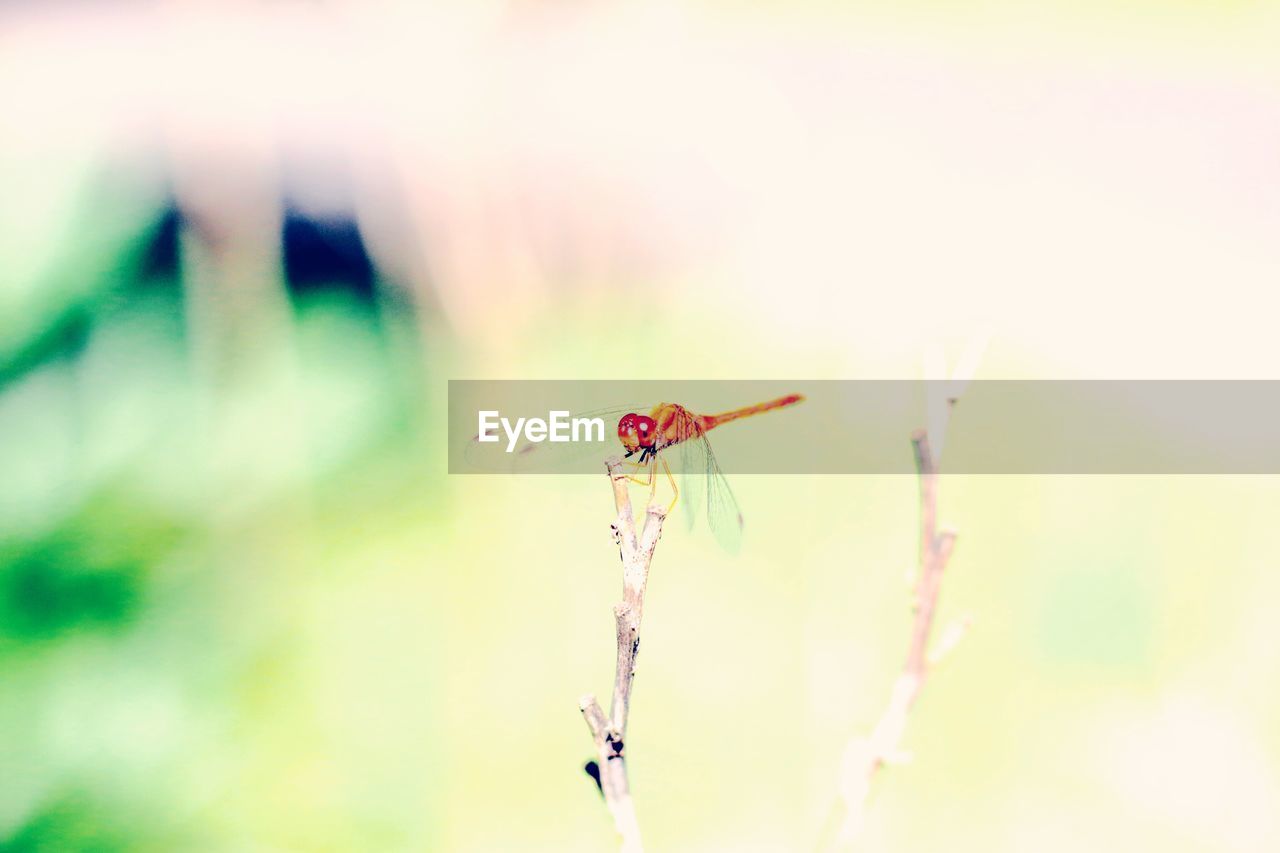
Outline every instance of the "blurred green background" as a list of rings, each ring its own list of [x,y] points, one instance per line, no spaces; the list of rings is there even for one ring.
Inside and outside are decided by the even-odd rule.
[[[593,750],[576,698],[610,691],[619,574],[606,479],[446,476],[443,402],[448,378],[913,378],[989,339],[979,377],[1274,377],[1280,117],[1274,104],[1276,14],[1257,4],[1068,10],[963,16],[919,3],[909,10],[481,2],[469,10],[390,4],[13,7],[0,14],[0,83],[11,128],[0,139],[0,850],[605,850],[615,844],[611,822],[582,766]],[[898,850],[1272,850],[1280,843],[1280,583],[1274,478],[945,478],[940,517],[961,534],[944,586],[940,628],[971,615],[972,631],[927,684],[904,740],[914,759],[877,779],[862,847]],[[729,557],[707,535],[671,524],[654,560],[628,745],[633,792],[648,847],[664,851],[813,849],[829,820],[845,741],[874,725],[906,651],[917,488],[911,478],[736,477],[733,485],[747,519],[743,552]]]

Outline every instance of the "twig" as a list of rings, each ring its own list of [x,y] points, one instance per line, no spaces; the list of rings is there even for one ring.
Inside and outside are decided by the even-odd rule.
[[[642,849],[640,833],[629,788],[624,748],[649,569],[666,514],[662,505],[650,504],[641,533],[637,536],[628,487],[628,479],[619,457],[611,457],[605,462],[613,490],[617,517],[612,526],[623,566],[623,599],[614,607],[617,641],[617,659],[613,692],[609,715],[605,715],[594,695],[584,695],[578,703],[596,744],[598,762],[588,764],[587,771],[597,783],[614,820],[624,853],[639,853]]]
[[[918,697],[928,673],[929,665],[957,643],[961,630],[950,631],[933,655],[929,650],[929,641],[936,613],[943,575],[956,541],[956,533],[948,530],[939,532],[937,526],[937,501],[938,471],[926,430],[918,430],[912,436],[920,494],[920,566],[913,598],[914,619],[906,662],[894,685],[888,705],[869,736],[852,740],[846,747],[841,774],[840,793],[846,811],[836,839],[837,847],[850,847],[863,829],[867,799],[874,776],[883,765],[904,761],[900,745],[910,711]],[[948,400],[948,410],[955,401]]]

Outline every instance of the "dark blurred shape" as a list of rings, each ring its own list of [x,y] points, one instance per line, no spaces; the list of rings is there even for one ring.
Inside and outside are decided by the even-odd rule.
[[[373,306],[375,299],[375,275],[373,266],[355,222],[346,218],[317,220],[288,209],[285,214],[282,237],[286,280],[290,294],[295,298],[304,297],[319,293],[339,293],[350,296],[358,303]]]
[[[595,760],[590,760],[584,766],[584,770],[589,777],[594,781],[599,793],[603,796],[603,791],[599,765]]]
[[[177,281],[179,273],[179,246],[183,217],[176,205],[170,202],[161,216],[145,250],[140,265],[140,281],[152,282],[158,279],[163,280]]]

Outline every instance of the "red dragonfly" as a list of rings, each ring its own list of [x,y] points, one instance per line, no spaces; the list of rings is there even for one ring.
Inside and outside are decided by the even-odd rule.
[[[704,497],[699,492],[705,484],[705,510],[709,525],[716,537],[727,550],[736,551],[740,541],[743,519],[735,498],[717,463],[706,434],[710,431],[729,422],[798,403],[805,399],[799,394],[791,394],[768,401],[713,415],[698,415],[677,403],[660,403],[647,415],[628,412],[618,420],[617,433],[627,458],[639,454],[635,468],[647,471],[647,478],[632,476],[633,481],[649,487],[651,501],[656,491],[658,465],[662,468],[673,490],[671,509],[679,499],[680,494],[666,456],[673,452],[682,453],[678,469],[685,475],[686,506],[691,524],[702,508]]]
[[[628,478],[649,488],[651,501],[656,493],[660,465],[674,493],[668,511],[682,501],[690,527],[702,514],[719,542],[728,551],[736,551],[740,543],[743,521],[737,502],[718,464],[707,437],[707,432],[732,421],[793,405],[805,399],[799,394],[790,394],[779,398],[713,415],[697,414],[677,403],[660,403],[646,414],[639,414],[631,407],[617,407],[581,413],[575,417],[599,418],[608,423],[616,419],[618,436],[627,457],[637,457],[632,464],[637,472]],[[549,445],[525,440],[515,454],[515,458],[538,459],[539,466],[551,460],[600,450],[596,443]],[[476,459],[482,458],[479,437],[473,436],[466,451]],[[669,457],[682,480],[683,489],[677,487]]]

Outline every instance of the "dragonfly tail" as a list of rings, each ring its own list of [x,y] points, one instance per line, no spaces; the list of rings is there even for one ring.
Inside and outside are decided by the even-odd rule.
[[[715,415],[702,416],[700,420],[704,431],[715,427],[724,423],[768,411],[793,405],[804,400],[804,396],[800,394],[790,394],[772,400]]]

